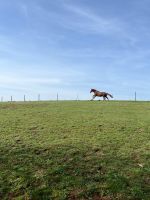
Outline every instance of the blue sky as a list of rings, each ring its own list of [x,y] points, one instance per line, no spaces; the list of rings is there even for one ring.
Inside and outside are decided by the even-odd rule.
[[[74,0],[1,0],[0,5],[0,96],[4,96],[4,100],[9,100],[11,95],[17,100],[22,100],[25,93],[27,98],[31,100],[36,99],[39,92],[42,99],[55,99],[58,92],[61,99],[76,99],[77,95],[82,99],[91,99],[90,88],[94,88],[112,93],[116,99],[133,99],[135,90],[137,93],[137,97],[141,100],[146,100],[150,99],[150,80],[149,76],[150,72],[150,0],[144,0]]]

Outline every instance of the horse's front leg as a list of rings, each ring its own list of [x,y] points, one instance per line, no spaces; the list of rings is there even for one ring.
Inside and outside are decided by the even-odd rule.
[[[93,99],[92,97],[91,101],[95,99],[94,98],[97,96],[93,95]]]

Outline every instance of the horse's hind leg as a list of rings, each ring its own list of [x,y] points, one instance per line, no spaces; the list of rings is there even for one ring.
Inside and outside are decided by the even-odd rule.
[[[103,97],[104,102],[106,100],[104,96]]]
[[[109,100],[109,99],[106,95],[107,100]]]

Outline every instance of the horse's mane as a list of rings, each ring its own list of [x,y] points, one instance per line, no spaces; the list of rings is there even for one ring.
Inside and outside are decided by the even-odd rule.
[[[94,89],[91,89],[91,92],[96,92],[98,90]]]

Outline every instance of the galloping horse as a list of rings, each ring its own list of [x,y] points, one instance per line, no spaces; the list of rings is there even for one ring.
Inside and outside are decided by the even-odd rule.
[[[91,98],[92,101],[95,97],[103,97],[103,100],[107,100],[105,99],[109,100],[108,96],[110,96],[112,98],[114,97],[110,94],[105,92],[101,92],[95,89],[91,89],[90,93],[94,92],[92,93],[94,93],[92,100]]]

